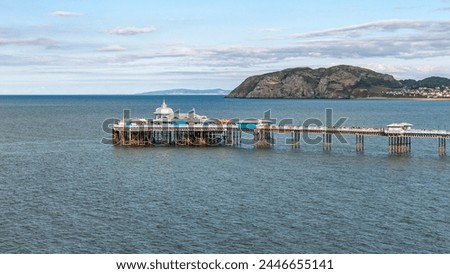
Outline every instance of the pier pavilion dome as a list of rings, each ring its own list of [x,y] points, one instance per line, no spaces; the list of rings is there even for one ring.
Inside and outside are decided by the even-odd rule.
[[[161,106],[156,109],[154,113],[156,119],[172,119],[174,116],[174,112],[172,108],[168,107],[164,99],[163,102]]]

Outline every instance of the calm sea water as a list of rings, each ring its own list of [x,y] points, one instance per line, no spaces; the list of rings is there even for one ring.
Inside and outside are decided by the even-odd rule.
[[[436,140],[413,140],[412,153],[406,156],[392,156],[387,153],[387,139],[380,137],[366,138],[365,153],[355,153],[355,139],[347,138],[349,144],[333,144],[332,152],[323,152],[321,145],[302,145],[298,151],[285,146],[281,135],[276,146],[270,149],[254,149],[250,147],[175,148],[165,147],[131,148],[101,144],[101,139],[111,137],[101,129],[104,120],[121,116],[123,109],[131,109],[131,117],[152,117],[154,109],[161,104],[162,97],[154,96],[0,96],[0,253],[450,253],[450,157],[438,157]],[[259,118],[270,108],[273,119],[293,118],[296,125],[311,117],[324,119],[326,108],[333,108],[334,120],[348,116],[347,126],[383,127],[392,122],[410,122],[417,128],[450,129],[450,101],[366,100],[241,100],[210,96],[166,96],[167,104],[184,112],[195,106],[197,113],[216,118]]]

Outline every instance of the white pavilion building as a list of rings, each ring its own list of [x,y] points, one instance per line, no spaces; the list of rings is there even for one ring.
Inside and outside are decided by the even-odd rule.
[[[202,115],[197,115],[194,108],[187,113],[181,113],[178,111],[174,112],[172,108],[168,107],[164,99],[160,107],[156,108],[155,113],[154,111],[155,118],[153,119],[153,123],[162,123],[185,124],[197,124],[206,122],[209,117]]]

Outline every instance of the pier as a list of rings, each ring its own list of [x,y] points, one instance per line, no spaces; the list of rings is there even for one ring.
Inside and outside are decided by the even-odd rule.
[[[197,146],[211,146],[224,145],[237,146],[242,144],[243,140],[242,134],[253,134],[253,145],[256,147],[271,147],[274,143],[274,134],[287,134],[291,136],[291,146],[294,148],[300,148],[301,135],[322,134],[323,150],[328,151],[332,149],[332,135],[338,135],[347,136],[351,135],[355,136],[355,150],[363,153],[365,145],[365,136],[378,136],[387,138],[388,152],[392,154],[400,154],[411,153],[412,138],[428,138],[437,139],[438,143],[438,151],[439,155],[446,155],[446,140],[450,138],[450,131],[440,130],[406,130],[394,132],[388,128],[366,128],[342,127],[338,128],[316,127],[286,126],[260,126],[253,129],[243,129],[237,124],[209,124],[207,125],[196,125],[192,126],[168,125],[163,126],[159,125],[121,126],[115,125],[113,129],[113,145],[120,145],[145,146],[157,145],[182,146],[188,145]],[[251,138],[245,138],[247,143]]]
[[[410,123],[396,123],[388,125],[384,128],[338,127],[315,126],[273,125],[270,120],[259,119],[245,120],[209,119],[205,116],[197,115],[194,110],[186,114],[174,113],[164,102],[155,112],[155,120],[124,118],[112,126],[112,141],[114,145],[123,146],[239,146],[243,144],[250,144],[257,148],[272,147],[275,143],[275,135],[285,134],[286,144],[295,149],[300,148],[302,137],[309,136],[322,136],[321,140],[324,151],[331,151],[333,137],[355,136],[355,149],[359,154],[365,151],[365,137],[370,136],[383,137],[387,139],[387,152],[391,154],[407,154],[411,152],[413,138],[420,138],[436,139],[438,146],[437,153],[442,156],[446,154],[446,140],[450,138],[450,131],[442,130],[413,129]]]

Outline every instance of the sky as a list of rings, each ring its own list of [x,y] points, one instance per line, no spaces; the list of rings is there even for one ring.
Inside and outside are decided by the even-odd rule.
[[[284,0],[272,1],[186,0],[130,0],[126,1],[80,0],[53,1],[49,0],[0,0],[0,94],[131,94],[149,91],[179,88],[204,89],[214,88],[233,89],[249,76],[295,67],[328,67],[341,64],[360,66],[393,75],[398,79],[421,79],[431,76],[450,77],[450,0],[407,1],[393,0],[388,1]]]

